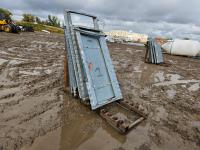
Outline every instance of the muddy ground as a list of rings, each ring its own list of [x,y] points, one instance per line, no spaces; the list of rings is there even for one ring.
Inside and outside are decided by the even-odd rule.
[[[34,150],[45,149],[60,150],[87,149],[112,150],[142,150],[171,149],[196,150],[200,149],[200,60],[178,56],[164,55],[166,64],[162,66],[144,63],[145,48],[140,46],[116,44],[109,44],[109,48],[123,95],[125,99],[137,102],[148,108],[149,114],[148,119],[125,135],[121,135],[112,128],[94,112],[80,103],[69,94],[63,92],[63,58],[65,53],[64,48],[64,36],[58,34],[32,33],[10,34],[0,32],[0,149],[27,149]]]

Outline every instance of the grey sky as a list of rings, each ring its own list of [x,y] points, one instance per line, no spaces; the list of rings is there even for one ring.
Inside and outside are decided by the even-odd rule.
[[[200,39],[200,21],[199,17],[200,11],[200,0],[135,0],[86,0],[82,1],[78,0],[14,0],[1,0],[1,4],[0,6],[11,10],[14,14],[15,18],[19,18],[20,15],[25,12],[32,13],[42,18],[46,18],[48,14],[58,15],[58,17],[63,21],[63,12],[64,8],[68,8],[74,10],[78,10],[91,13],[96,15],[104,19],[106,23],[105,30],[116,29],[121,29],[130,30],[134,32],[144,33],[152,35],[159,35],[175,37],[187,37],[195,39]]]

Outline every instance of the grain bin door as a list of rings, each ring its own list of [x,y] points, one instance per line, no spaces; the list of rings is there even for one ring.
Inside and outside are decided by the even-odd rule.
[[[81,37],[83,45],[83,50],[85,54],[87,67],[88,67],[89,72],[92,83],[91,87],[92,85],[96,96],[97,106],[94,107],[97,107],[99,105],[105,104],[115,96],[114,93],[112,86],[110,76],[109,78],[108,68],[107,68],[101,46],[100,45],[99,38],[97,37],[93,37],[85,35],[81,35]]]

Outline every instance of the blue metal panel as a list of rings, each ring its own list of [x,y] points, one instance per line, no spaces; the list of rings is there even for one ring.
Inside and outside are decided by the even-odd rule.
[[[106,62],[110,60],[108,59],[109,55],[108,49],[103,49],[101,48],[103,47],[105,48],[105,45],[101,45],[101,40],[104,40],[99,36],[94,36],[82,34],[78,31],[77,32],[77,37],[79,48],[81,52],[81,55],[86,73],[88,78],[87,86],[92,109],[95,109],[109,103],[122,98],[120,89],[118,87],[119,87],[118,82],[113,82],[111,81],[116,81],[116,77],[115,73],[113,76],[114,70],[110,70],[108,69],[113,68],[112,64],[113,63]],[[112,66],[112,67],[107,68],[108,65]],[[113,85],[117,85],[118,86],[114,87],[113,86]],[[118,94],[116,89],[118,89]],[[105,54],[107,55],[105,58]]]
[[[66,47],[68,55],[69,70],[70,80],[70,86],[72,89],[72,93],[78,92],[79,97],[83,100],[90,99],[92,109],[95,109],[109,103],[117,100],[122,99],[122,96],[112,63],[109,52],[103,32],[99,30],[97,22],[97,18],[92,16],[94,23],[94,29],[89,28],[85,27],[81,27],[72,25],[72,23],[70,11],[66,11],[64,16],[66,25],[65,35],[66,39]]]
[[[106,41],[105,36],[101,36],[100,38],[100,42],[103,52],[107,68],[109,75],[111,79],[111,83],[113,88],[113,90],[115,94],[115,98],[117,99],[121,99],[123,98],[122,95],[119,85],[114,69],[114,66],[113,66],[109,51]]]
[[[96,94],[97,100],[97,101],[101,101],[100,102],[106,99],[110,99],[114,97],[114,95],[111,83],[108,72],[106,66],[102,50],[100,46],[99,40],[97,38],[84,35],[80,35],[82,36],[83,47],[87,62],[87,67],[88,65],[90,75],[92,79],[92,85],[94,88]]]

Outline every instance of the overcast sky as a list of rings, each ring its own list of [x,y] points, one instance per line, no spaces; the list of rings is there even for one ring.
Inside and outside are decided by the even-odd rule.
[[[1,0],[0,7],[6,8],[12,11],[15,19],[19,19],[22,13],[31,13],[38,16],[42,18],[46,18],[48,14],[57,15],[62,22],[63,20],[63,10],[66,8],[74,10],[88,12],[100,17],[102,19],[104,19],[106,24],[104,28],[106,31],[114,29],[121,29],[140,33],[144,33],[150,35],[157,36],[180,37],[178,38],[188,37],[192,39],[200,39],[200,0],[81,0],[18,0]]]

